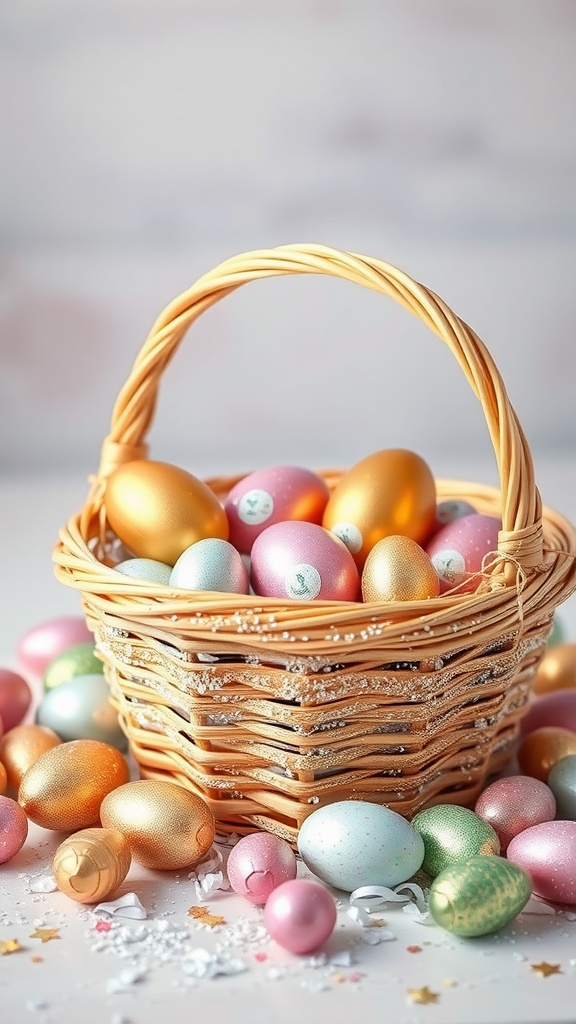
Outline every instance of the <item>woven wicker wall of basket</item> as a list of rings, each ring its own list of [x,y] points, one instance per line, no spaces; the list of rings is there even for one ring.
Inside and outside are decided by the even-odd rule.
[[[482,341],[436,295],[394,267],[378,260],[314,245],[293,245],[243,254],[218,266],[167,307],[154,325],[117,400],[99,468],[84,507],[62,529],[54,553],[57,578],[80,591],[84,612],[104,663],[112,699],[143,777],[173,780],[201,795],[212,806],[220,831],[270,830],[294,843],[300,824],[318,805],[349,798],[380,802],[409,817],[426,804],[441,802],[472,803],[487,779],[509,761],[556,607],[576,588],[576,532],[562,516],[541,505],[529,448],[496,366]],[[498,548],[473,594],[448,593],[438,599],[393,604],[296,601],[208,592],[179,591],[122,575],[114,570],[114,541],[105,516],[106,479],[117,465],[147,457],[146,441],[162,373],[190,325],[208,308],[244,284],[265,277],[305,273],[331,275],[393,297],[450,347],[482,407],[497,460],[501,488],[449,480],[437,480],[438,499],[465,499],[480,511],[503,519]],[[222,499],[240,477],[206,481]],[[332,488],[342,474],[332,471],[323,476]]]

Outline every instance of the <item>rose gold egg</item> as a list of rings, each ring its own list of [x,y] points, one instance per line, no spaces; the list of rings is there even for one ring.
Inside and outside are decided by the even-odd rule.
[[[362,595],[364,601],[389,602],[425,600],[439,595],[439,580],[432,564],[426,553],[416,542],[405,536],[389,536],[379,541],[370,552],[366,561],[362,575]]]
[[[24,844],[28,833],[28,821],[24,812],[17,802],[5,796],[0,796],[0,864],[5,863],[17,854]]]
[[[422,458],[413,452],[403,449],[388,449],[374,453],[359,462],[343,475],[333,491],[325,511],[322,524],[342,539],[353,555],[360,570],[371,550],[384,536],[403,535],[419,543],[425,542],[433,529],[436,513],[436,487],[430,468]]]
[[[219,500],[206,484],[181,468],[166,463],[143,460],[137,460],[121,466],[113,472],[107,482],[105,497],[106,514],[112,529],[136,557],[150,558],[173,566],[183,551],[197,541],[206,538],[228,539],[228,520]]]
[[[555,646],[545,654],[539,666],[533,686],[533,693],[540,694],[566,689],[576,689],[576,643],[568,643]]]
[[[30,819],[42,827],[53,830],[76,831],[98,822],[101,804],[105,796],[128,781],[129,769],[127,761],[116,748],[100,741],[81,739],[59,744],[42,754],[24,775],[18,793],[18,801]]]
[[[53,730],[43,726],[31,724],[25,724],[16,727],[0,739],[0,758],[6,770],[9,787],[17,790],[24,774],[44,752],[60,744],[61,740]]]
[[[522,740],[518,750],[518,764],[523,773],[532,777],[546,782],[552,767],[562,758],[570,754],[576,753],[576,733],[560,727],[547,726],[535,730],[526,735]]]
[[[478,799],[474,808],[475,812],[493,827],[500,841],[501,851],[505,851],[513,837],[529,827],[547,821],[553,820],[556,812],[556,802],[553,791],[542,780],[529,776],[515,775],[501,778],[486,787]]]

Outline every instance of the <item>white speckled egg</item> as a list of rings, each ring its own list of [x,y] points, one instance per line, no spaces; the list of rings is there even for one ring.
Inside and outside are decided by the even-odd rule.
[[[298,850],[306,866],[325,883],[350,893],[359,886],[372,885],[394,886],[409,879],[420,869],[424,856],[424,844],[422,838],[405,818],[382,805],[358,800],[349,800],[326,805],[313,812],[301,825],[298,840]]]
[[[133,558],[123,561],[115,566],[117,571],[129,576],[162,585],[168,585],[173,567],[167,564],[154,559],[146,558]]]
[[[227,541],[215,538],[207,538],[194,543],[182,553],[175,564],[170,577],[170,585],[178,588],[196,590],[247,594],[249,589],[249,576],[245,565],[239,552]]]

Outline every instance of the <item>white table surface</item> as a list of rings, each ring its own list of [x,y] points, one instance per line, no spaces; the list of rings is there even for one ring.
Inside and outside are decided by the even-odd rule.
[[[58,893],[31,893],[31,877],[48,872],[52,854],[63,837],[31,825],[27,842],[18,856],[0,868],[0,943],[16,937],[23,949],[0,959],[0,1021],[4,1024],[97,1024],[158,1024],[163,1018],[177,1023],[202,1020],[208,1012],[215,1019],[244,1024],[261,1021],[271,1024],[309,1024],[325,1014],[334,1024],[357,1020],[398,1024],[497,1024],[576,1022],[576,919],[576,913],[523,914],[495,936],[472,940],[457,939],[437,926],[417,924],[399,909],[386,908],[382,915],[395,938],[372,946],[363,942],[361,929],[346,916],[347,899],[342,895],[336,930],[320,960],[290,956],[270,941],[252,944],[240,935],[253,937],[262,913],[230,892],[219,892],[208,901],[210,912],[224,916],[226,923],[217,930],[195,927],[185,911],[199,902],[186,872],[151,872],[134,865],[120,892],[137,892],[148,913],[141,941],[134,941],[132,962],[110,949],[95,950],[96,942],[112,947],[118,925],[106,933],[95,931],[96,915]],[[78,596],[53,580],[50,552],[60,524],[82,504],[86,490],[83,479],[56,479],[46,475],[45,479],[0,481],[1,565],[0,665],[16,667],[14,654],[19,637],[30,627],[46,619],[79,611]],[[537,480],[545,502],[576,522],[576,459],[536,460]],[[243,960],[248,970],[234,977],[194,980],[183,969],[182,952],[196,945],[213,951],[216,945]],[[189,929],[185,944],[175,941],[171,962],[160,962],[169,939],[153,940],[151,962],[143,962],[143,937],[161,925],[171,933]],[[557,613],[567,639],[576,641],[576,597],[571,597]],[[494,470],[489,466],[474,465],[439,474],[494,483]],[[142,969],[142,977],[123,992],[110,991],[131,964]],[[435,1003],[413,1004],[406,992],[426,986],[439,997]],[[58,929],[60,938],[43,943],[30,937],[37,926]],[[542,978],[531,966],[543,961],[560,965],[561,973]],[[129,929],[140,927],[139,922],[123,922]]]

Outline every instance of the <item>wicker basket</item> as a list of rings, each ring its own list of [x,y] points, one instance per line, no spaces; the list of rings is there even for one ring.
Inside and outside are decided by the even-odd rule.
[[[157,320],[118,399],[98,472],[84,507],[62,530],[54,555],[58,579],[80,591],[88,625],[94,633],[120,719],[143,777],[172,779],[205,797],[222,831],[269,830],[294,842],[303,819],[319,805],[351,797],[383,803],[408,817],[427,804],[438,802],[472,803],[489,775],[503,768],[513,754],[519,721],[526,709],[533,675],[544,650],[555,608],[576,588],[576,533],[564,518],[541,506],[528,445],[494,363],[480,339],[437,296],[395,268],[380,261],[320,246],[294,245],[243,254],[220,265],[173,302]],[[401,604],[298,602],[206,592],[175,591],[114,572],[114,539],[107,527],[103,502],[107,477],[118,464],[146,456],[145,439],[152,419],[160,376],[187,329],[201,313],[245,283],[261,278],[296,273],[325,274],[351,281],[396,299],[451,347],[483,409],[498,462],[501,489],[455,481],[437,480],[438,497],[468,499],[479,511],[503,517],[498,548],[475,593]],[[206,481],[222,498],[239,477]],[[342,474],[332,471],[323,475],[331,487]]]

